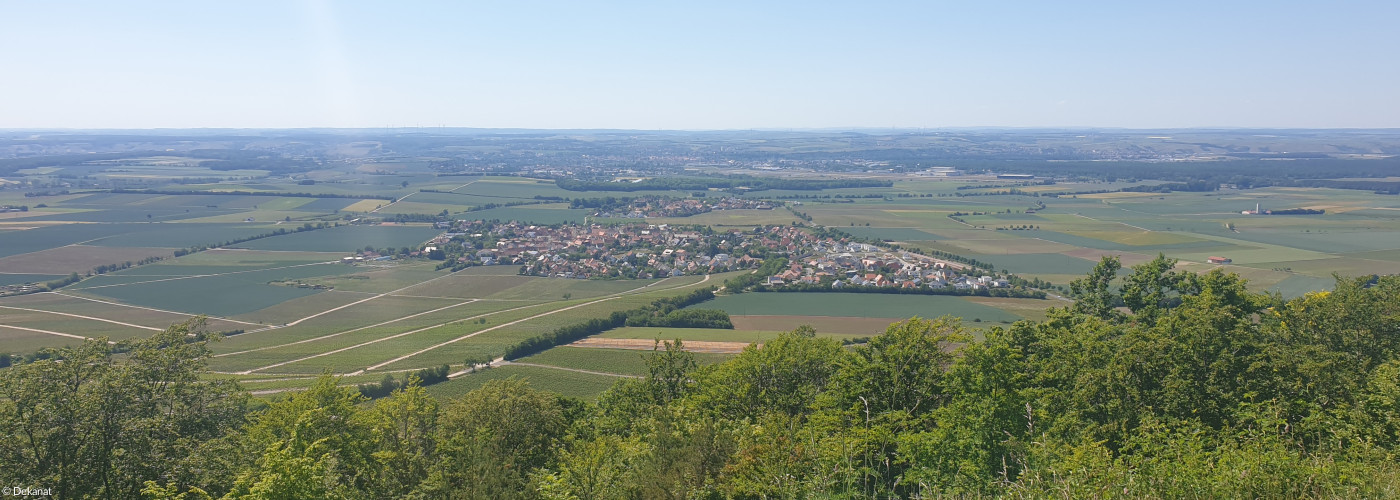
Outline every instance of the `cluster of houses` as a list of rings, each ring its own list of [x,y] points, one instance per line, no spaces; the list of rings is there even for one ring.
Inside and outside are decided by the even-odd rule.
[[[430,241],[417,253],[430,257],[436,254],[449,261],[448,265],[517,265],[525,275],[571,278],[631,278],[638,279],[703,274],[757,268],[770,256],[796,256],[811,252],[820,241],[810,233],[792,226],[773,226],[747,230],[716,231],[703,227],[656,224],[592,225],[586,226],[570,224],[547,226],[515,222],[457,221],[448,231]],[[369,255],[357,255],[360,259],[374,258]]]
[[[768,278],[763,284],[774,287],[801,284],[841,288],[849,286],[978,289],[1010,286],[1006,279],[969,273],[967,266],[906,251],[895,252],[881,246],[816,235],[798,226],[769,226],[746,230],[714,231],[707,228],[661,224],[588,225],[532,225],[515,222],[459,221],[416,254],[425,255],[438,251],[453,264],[520,266],[523,275],[571,278],[649,278],[704,274],[757,268],[769,257],[788,257],[791,267]],[[369,261],[373,255],[356,256]]]
[[[906,251],[894,252],[875,245],[827,240],[816,245],[813,254],[792,263],[788,269],[768,278],[765,284],[771,287],[780,287],[794,285],[813,285],[839,289],[849,287],[888,287],[910,289],[918,288],[971,290],[1011,287],[1007,278],[972,274],[966,266]]]
[[[731,197],[713,199],[703,198],[671,198],[656,196],[648,196],[629,199],[624,198],[597,208],[591,216],[610,218],[639,218],[686,217],[716,210],[728,210],[747,209],[770,210],[775,207],[774,202]]]
[[[730,252],[742,248],[746,240],[740,234],[704,232],[691,228],[682,229],[666,225],[633,224],[620,226],[568,226],[558,229],[541,228],[526,232],[525,238],[497,241],[495,249],[483,249],[477,253],[485,261],[490,258],[522,264],[521,274],[570,278],[633,278],[642,279],[719,272],[757,267],[761,260],[745,255],[735,258]]]
[[[26,283],[4,285],[0,285],[0,297],[15,295],[20,295],[45,291],[47,289],[43,284],[34,282]]]

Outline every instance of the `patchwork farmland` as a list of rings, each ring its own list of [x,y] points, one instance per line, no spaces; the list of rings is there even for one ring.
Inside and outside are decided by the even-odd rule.
[[[693,342],[700,360],[711,364],[805,324],[826,338],[857,339],[878,335],[888,324],[912,317],[955,316],[973,332],[1046,317],[1046,309],[1069,305],[1067,285],[1110,255],[1130,267],[1162,254],[1179,260],[1178,269],[1200,272],[1221,268],[1249,278],[1251,287],[1292,297],[1332,287],[1333,275],[1400,274],[1400,208],[1390,197],[1351,190],[1275,188],[1168,193],[1094,192],[1152,183],[1063,183],[1008,192],[976,185],[984,181],[892,176],[888,187],[841,187],[813,192],[780,189],[722,194],[762,200],[773,205],[648,219],[601,217],[566,200],[617,196],[612,191],[569,191],[543,179],[499,176],[439,177],[419,162],[311,172],[312,183],[265,179],[167,185],[149,192],[96,190],[24,198],[0,191],[0,203],[39,205],[0,217],[0,337],[4,350],[20,356],[96,337],[116,341],[144,336],[199,314],[205,317],[207,330],[226,334],[214,347],[211,369],[266,397],[309,386],[321,372],[341,375],[344,383],[364,383],[446,364],[453,371],[450,380],[431,387],[436,394],[457,394],[497,378],[528,377],[539,387],[592,398],[618,380],[646,374],[642,356],[658,339]],[[899,260],[903,250],[976,262],[989,273],[1037,281],[1046,298],[973,294],[908,294],[719,290],[717,298],[688,307],[727,313],[730,327],[621,326],[516,359],[502,359],[514,346],[568,326],[640,308],[754,273],[758,266],[627,279],[577,279],[521,275],[521,264],[492,265],[429,254],[451,238],[493,246],[454,221],[516,221],[515,229],[585,222],[602,226],[648,224],[738,235],[766,227],[826,228],[889,255],[884,264]],[[787,255],[811,286],[856,276],[834,272],[822,282],[809,261],[823,255],[802,251]],[[1242,215],[1257,204],[1278,208],[1325,207],[1325,215]],[[627,196],[699,197],[692,190],[641,190]],[[653,261],[669,243],[657,241]]]

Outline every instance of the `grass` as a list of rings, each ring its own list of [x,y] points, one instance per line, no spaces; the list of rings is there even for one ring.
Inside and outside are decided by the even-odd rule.
[[[222,316],[240,315],[282,304],[290,300],[323,292],[314,289],[269,285],[272,281],[330,275],[344,272],[344,267],[337,263],[306,266],[294,268],[258,270],[244,273],[154,281],[162,278],[144,278],[144,282],[97,288],[85,281],[73,291],[129,304],[199,314]],[[134,276],[117,276],[131,280]]]
[[[561,346],[518,360],[521,362],[608,373],[639,376],[645,376],[648,372],[644,359],[652,352],[642,350],[591,348]],[[733,355],[709,353],[692,353],[698,363],[704,365],[720,363],[733,357]]]
[[[371,344],[270,369],[282,373],[319,373],[326,370],[345,372],[362,369],[485,329],[596,299],[576,298],[544,305],[529,305],[552,296],[557,290],[549,289],[549,295],[516,301],[484,300],[380,326],[347,333],[342,332],[456,302],[449,300],[414,297],[387,297],[374,300],[288,328],[240,335],[226,340],[216,348],[224,354],[254,348],[281,347],[216,358],[213,367],[221,371],[238,371],[258,368],[361,344],[366,342],[491,312],[484,324],[473,321],[450,324]],[[548,315],[481,334],[475,337],[411,357],[383,368],[387,370],[420,368],[444,363],[459,363],[467,356],[499,355],[506,346],[564,325],[644,304],[656,298],[684,292],[664,287],[683,286],[690,290],[702,277],[668,279],[663,287]],[[571,282],[586,285],[617,283],[533,278],[540,281]],[[340,332],[336,337],[293,345],[285,344]],[[297,314],[330,308],[332,303],[319,308],[300,307]],[[413,301],[428,302],[410,307],[399,307]],[[467,277],[488,278],[492,276],[463,274]],[[625,282],[632,289],[643,284]]]
[[[107,303],[102,303],[51,293],[41,293],[28,295],[0,298],[0,305],[87,316],[157,328],[162,328],[191,319],[192,315],[171,313]],[[227,331],[246,327],[235,323],[212,318],[207,320],[208,329],[212,331]]]
[[[964,256],[994,265],[998,270],[1006,269],[1018,274],[1033,276],[1043,274],[1071,274],[1084,275],[1094,268],[1095,262],[1058,253],[1030,253],[1024,254],[990,255],[982,254],[969,254]]]
[[[59,224],[23,230],[0,232],[0,257],[29,253],[119,235],[131,230],[140,225],[114,224]],[[12,271],[8,269],[0,269],[4,271]]]
[[[404,290],[402,293],[411,295],[461,298],[482,298],[494,295],[542,278],[535,278],[513,275],[488,275],[470,274],[464,271]],[[514,266],[501,266],[509,267],[512,272],[519,268]]]
[[[1274,269],[1287,269],[1294,273],[1309,275],[1313,277],[1331,279],[1331,275],[1335,273],[1345,276],[1367,276],[1375,274],[1385,275],[1390,274],[1400,274],[1400,262],[1352,258],[1348,257],[1329,258],[1295,261],[1286,261],[1251,264],[1251,267]]]
[[[968,319],[980,318],[984,321],[1015,321],[1018,317],[1002,310],[972,302],[962,297],[930,295],[907,295],[864,293],[795,293],[769,292],[765,293],[749,293],[724,296],[692,307],[723,310],[732,315],[836,316],[852,317],[905,318],[916,316],[930,318],[945,315],[951,315]]]
[[[540,224],[555,224],[568,222],[581,223],[590,211],[564,208],[562,204],[551,204],[549,208],[529,206],[499,208],[470,212],[456,215],[456,217],[477,220],[483,220],[518,221],[523,223]]]
[[[927,241],[944,239],[936,235],[919,229],[879,227],[847,227],[838,229],[858,237],[897,241]]]
[[[438,278],[443,278],[448,275],[447,271],[434,270],[435,262],[411,262],[406,264],[398,264],[382,267],[373,267],[369,265],[357,265],[353,267],[357,272],[339,275],[311,278],[304,281],[310,284],[319,284],[332,287],[338,291],[376,293],[390,292]]]
[[[998,237],[992,238],[986,233],[962,237],[956,240],[946,240],[940,243],[955,247],[955,253],[962,254],[977,254],[994,255],[1017,254],[1039,254],[1058,253],[1077,249],[1077,247],[1056,242],[1039,239],[1035,236],[1042,231],[1014,231],[1012,232],[998,232]]]
[[[790,331],[804,325],[813,327],[818,334],[840,338],[860,337],[878,334],[884,331],[890,324],[908,318],[906,317],[856,317],[813,315],[809,316],[791,315],[751,315],[747,316],[731,316],[732,321],[737,329],[752,331]]]
[[[685,293],[696,288],[702,277],[683,277],[670,279],[652,289],[592,303],[601,299],[575,299],[559,302],[545,308],[510,313],[511,316],[528,317],[553,309],[557,310],[576,305],[587,304],[567,311],[561,311],[520,323],[481,334],[472,338],[404,359],[384,367],[389,370],[415,368],[438,364],[459,362],[467,356],[498,356],[509,346],[526,338],[550,332],[559,327],[590,319],[603,317],[614,311],[633,309],[661,297],[667,297]],[[718,284],[736,273],[726,273],[714,276],[705,285]],[[511,317],[504,315],[498,319],[502,323],[511,321]],[[391,359],[397,356],[384,356],[381,361]],[[489,326],[500,324],[494,321]]]
[[[154,331],[90,319],[68,317],[50,312],[11,310],[0,308],[0,325],[17,326],[51,332],[67,333],[88,338],[110,338],[114,340],[125,339],[154,335]],[[30,333],[40,333],[49,337],[54,345],[68,345],[81,340],[40,332],[25,332],[25,337]],[[17,331],[17,329],[4,329],[0,336]]]
[[[1204,240],[1183,233],[1154,231],[1144,231],[1125,226],[1120,230],[1076,231],[1065,231],[1070,234],[1132,246],[1154,246],[1186,244],[1200,242]]]
[[[15,273],[0,274],[0,286],[31,283],[43,283],[49,281],[65,278],[66,276],[62,275],[40,274]]]
[[[38,273],[66,275],[73,272],[84,273],[99,265],[120,264],[126,262],[138,262],[146,258],[157,257],[167,258],[172,256],[172,250],[164,248],[126,247],[100,247],[81,245],[69,245],[43,251],[0,258],[0,269],[15,269]]]
[[[373,226],[355,225],[282,235],[255,240],[235,245],[236,248],[259,250],[335,252],[350,252],[370,246],[377,248],[386,248],[415,247],[443,232],[428,226]]]
[[[1322,278],[1309,276],[1295,275],[1287,278],[1275,285],[1269,287],[1268,291],[1281,293],[1286,298],[1298,297],[1310,292],[1328,290],[1332,290],[1335,285],[1335,280],[1331,278]]]
[[[30,353],[41,349],[73,345],[81,342],[81,340],[67,337],[57,336],[42,333],[10,328],[0,325],[0,344],[4,345],[5,352],[18,353]],[[0,320],[9,321],[1,315]]]
[[[622,379],[618,377],[587,374],[563,370],[528,366],[509,365],[480,371],[427,387],[427,392],[440,399],[453,399],[480,387],[489,381],[519,378],[526,380],[534,389],[557,393],[564,396],[592,400]]]
[[[689,328],[630,327],[624,327],[607,331],[597,336],[602,338],[659,340],[671,340],[729,342],[762,342],[777,337],[782,331],[769,331]]]

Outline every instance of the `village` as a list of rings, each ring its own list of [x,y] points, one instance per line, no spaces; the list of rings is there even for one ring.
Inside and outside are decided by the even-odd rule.
[[[767,226],[746,230],[715,231],[706,227],[659,224],[532,225],[515,222],[477,221],[456,221],[451,228],[407,256],[444,260],[443,266],[504,265],[519,266],[522,275],[578,279],[648,279],[705,274],[758,268],[769,258],[787,258],[790,265],[762,281],[761,286],[771,289],[787,287],[808,289],[814,287],[837,290],[855,287],[890,288],[912,291],[976,291],[1013,286],[1009,277],[996,276],[969,266],[908,251],[837,237],[819,237],[807,228],[796,226]],[[371,256],[351,260],[372,260],[384,257]]]

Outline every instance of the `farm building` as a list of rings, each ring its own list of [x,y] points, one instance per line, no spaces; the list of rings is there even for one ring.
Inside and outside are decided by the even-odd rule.
[[[1035,176],[1031,174],[998,174],[997,177],[999,179],[1022,180],[1032,180]]]
[[[1214,256],[1211,256],[1207,258],[1208,262],[1212,264],[1229,264],[1233,261],[1230,258]]]

